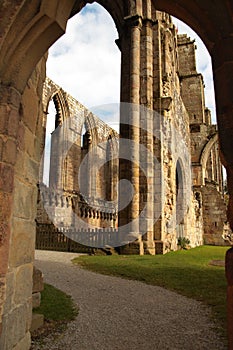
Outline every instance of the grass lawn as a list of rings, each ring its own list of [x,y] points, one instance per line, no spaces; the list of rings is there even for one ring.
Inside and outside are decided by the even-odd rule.
[[[39,313],[44,315],[44,325],[40,328],[31,333],[32,339],[32,343],[37,345],[39,348],[43,345],[47,335],[49,335],[55,338],[64,332],[67,326],[68,322],[74,320],[78,313],[78,309],[69,295],[66,294],[54,287],[48,284],[44,284],[44,289],[41,294],[41,304],[39,308],[32,309],[34,313]]]
[[[124,278],[138,280],[148,284],[160,286],[205,303],[212,308],[213,314],[221,329],[224,330],[226,326],[226,283],[224,267],[218,266],[213,266],[208,263],[213,260],[224,260],[226,251],[230,248],[228,247],[202,246],[189,250],[182,250],[164,255],[148,256],[139,256],[131,255],[125,256],[121,255],[105,256],[81,256],[73,260],[73,262],[80,265],[84,268],[100,273],[117,276]]]
[[[44,284],[44,289],[41,294],[41,304],[39,308],[34,309],[35,313],[40,313],[44,315],[45,320],[54,321],[64,321],[68,322],[74,319],[78,313],[78,311],[70,296],[64,293],[60,290],[48,284]]]

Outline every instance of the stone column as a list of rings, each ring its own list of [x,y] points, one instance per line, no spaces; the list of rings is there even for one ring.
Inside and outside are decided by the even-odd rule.
[[[131,247],[131,252],[143,254],[141,238],[139,235],[139,225],[133,220],[139,217],[139,174],[140,170],[139,159],[140,125],[140,50],[141,28],[142,24],[141,17],[136,15],[125,18],[125,23],[126,29],[121,40],[122,62],[121,108],[120,127],[120,137],[126,140],[125,146],[120,142],[120,163],[119,167],[120,172],[119,179],[127,179],[131,184],[134,192],[132,200],[128,206],[119,212],[119,226],[129,224],[127,230],[123,230],[119,227],[119,232],[123,239],[129,237],[129,241],[133,237],[138,238]],[[126,195],[124,186],[120,185],[119,190],[119,208],[122,203],[122,198],[126,199]],[[128,161],[122,158],[127,155]],[[123,102],[131,104],[126,106]],[[130,142],[127,144],[127,139]],[[131,140],[134,143],[130,144]],[[134,245],[135,251],[132,247]]]
[[[153,228],[154,208],[154,182],[153,139],[153,22],[150,18],[143,20],[142,36],[141,43],[141,85],[140,89],[141,93],[141,104],[146,107],[141,115],[141,142],[147,150],[147,154],[145,155],[145,159],[141,159],[141,164],[146,171],[146,179],[142,179],[142,183],[140,183],[141,203],[141,210],[146,205],[145,217],[142,223],[140,232],[146,232],[143,236],[144,252],[150,254],[154,254],[155,252]],[[152,16],[149,10],[150,6],[150,2],[148,2],[147,15],[148,17]]]
[[[225,38],[216,43],[212,51],[214,79],[215,85],[216,101],[218,124],[219,138],[221,157],[223,163],[226,168],[229,196],[228,211],[227,216],[232,230],[233,228],[233,155],[232,151],[233,147],[233,121],[232,117],[233,113],[233,92],[232,88],[233,76],[233,38],[231,37]],[[233,349],[233,289],[233,283],[229,283],[228,279],[228,328],[229,350]],[[228,274],[228,270],[226,270],[227,276]],[[228,254],[226,258],[228,260]]]
[[[225,264],[227,283],[227,322],[228,342],[228,349],[231,350],[233,349],[233,298],[233,248],[231,248],[227,251],[226,256]]]
[[[36,210],[37,189],[36,185],[39,166],[35,164],[33,160],[34,154],[34,135],[37,119],[33,120],[33,114],[29,115],[35,100],[28,101],[28,114],[23,111],[23,103],[21,95],[15,88],[0,86],[1,133],[0,188],[1,207],[0,220],[0,280],[1,284],[0,291],[0,329],[2,329],[0,336],[0,349],[12,349],[17,345],[17,349],[30,349],[30,343],[31,305],[32,281],[32,263],[34,255],[35,239],[35,222],[34,222]],[[31,118],[32,123],[30,123],[28,118]]]
[[[22,135],[18,132],[19,122],[19,108],[21,97],[19,93],[15,89],[4,86],[0,86],[0,116],[1,114],[0,123],[0,203],[1,207],[0,214],[0,348],[4,348],[6,334],[2,334],[2,327],[4,330],[4,322],[6,310],[4,303],[6,303],[7,285],[9,259],[10,245],[10,240],[12,229],[11,223],[13,208],[13,198],[14,182],[17,147],[18,142],[20,142]]]

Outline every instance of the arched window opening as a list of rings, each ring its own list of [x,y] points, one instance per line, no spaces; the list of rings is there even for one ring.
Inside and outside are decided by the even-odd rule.
[[[53,98],[49,103],[48,108],[46,124],[45,145],[44,152],[44,156],[43,177],[43,183],[48,186],[49,186],[50,182],[50,178],[51,158],[51,150],[52,138],[52,134],[56,128],[57,120],[57,112],[56,107]]]
[[[176,166],[176,176],[175,174],[176,179],[175,184],[176,182],[176,230],[177,238],[182,237],[180,238],[184,237],[184,188],[184,180],[182,168],[180,162],[180,160],[178,160]]]
[[[224,189],[224,176],[223,167],[220,161],[219,151],[219,147],[218,142],[215,142],[209,152],[208,158],[206,162],[207,163],[202,166],[205,166],[205,184],[211,183],[216,186],[216,187],[220,193],[223,193]]]
[[[83,149],[87,149],[87,131],[86,124],[84,123],[82,128],[81,135],[81,148]]]
[[[119,119],[119,110],[117,114],[115,109],[110,111],[96,106],[104,106],[112,104],[119,105],[120,97],[120,82],[121,54],[119,49],[115,42],[118,38],[118,33],[112,17],[101,5],[96,3],[92,4],[88,4],[76,15],[68,20],[65,34],[50,48],[47,63],[47,75],[66,92],[76,100],[69,110],[69,116],[71,117],[82,115],[82,113],[76,113],[74,105],[82,105],[81,109],[85,111],[84,107],[93,112],[100,119],[112,128],[119,129],[119,120],[116,121],[116,115]],[[92,138],[94,130],[90,130],[90,126],[85,123],[81,129],[72,129],[78,134],[77,138],[80,137],[75,153],[69,152],[69,157],[63,176],[65,177],[66,189],[72,192],[76,187],[79,191],[79,171],[80,165],[83,159],[88,162],[90,158],[86,157],[90,147],[94,147],[98,140],[104,140],[104,128],[94,126],[95,123],[92,124],[100,134]],[[96,175],[92,169],[92,164],[88,163],[89,174],[83,182],[88,182],[86,195],[95,198],[103,197],[104,187],[106,184],[105,178],[102,178],[100,184],[96,184],[94,179]],[[83,121],[81,118],[76,125],[82,125]]]
[[[115,42],[118,38],[118,33],[112,17],[101,5],[95,3],[93,4],[88,4],[76,15],[68,21],[66,32],[50,49],[47,64],[47,72],[48,76],[87,108],[113,103],[119,103],[120,99],[120,78],[121,56],[120,51]],[[110,116],[103,112],[99,117],[108,124],[114,125],[115,121],[115,116]]]

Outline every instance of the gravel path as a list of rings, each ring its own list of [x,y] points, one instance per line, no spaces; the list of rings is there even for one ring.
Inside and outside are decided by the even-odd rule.
[[[197,302],[161,288],[144,284],[140,282],[96,274],[82,269],[72,265],[70,260],[78,254],[37,251],[35,265],[43,271],[45,281],[71,295],[79,307],[79,314],[75,321],[70,323],[66,332],[54,340],[48,337],[45,346],[35,347],[32,349],[49,350],[148,350],[179,350],[211,350],[226,349],[216,334],[214,325],[209,318],[210,313],[208,308]]]

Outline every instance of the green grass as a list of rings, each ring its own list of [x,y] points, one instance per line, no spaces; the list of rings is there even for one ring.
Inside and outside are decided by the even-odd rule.
[[[39,308],[34,309],[34,312],[43,314],[45,319],[51,321],[63,321],[68,322],[74,319],[78,312],[77,308],[70,296],[69,296],[58,289],[48,284],[44,284],[44,289],[41,294],[41,304]]]
[[[117,276],[124,278],[138,280],[148,284],[160,286],[205,303],[212,308],[213,315],[218,322],[220,328],[224,331],[226,324],[226,285],[225,272],[223,267],[209,265],[211,260],[224,260],[226,251],[229,247],[202,246],[189,250],[182,250],[175,252],[171,252],[165,255],[148,256],[119,256],[115,255],[111,256],[81,256],[72,261],[78,264],[85,268],[99,273]]]

